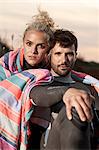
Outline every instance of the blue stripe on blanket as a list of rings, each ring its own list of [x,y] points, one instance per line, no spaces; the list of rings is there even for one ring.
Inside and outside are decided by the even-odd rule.
[[[14,85],[19,87],[17,88],[20,88],[22,90],[26,83],[26,81],[29,79],[25,79],[24,75],[22,78],[22,75],[19,79],[19,76],[16,75],[18,74],[14,75],[8,78],[7,80],[10,82],[11,82],[11,84],[15,84]],[[9,85],[10,85],[10,84],[9,84]]]
[[[21,107],[21,101],[17,101],[14,95],[8,91],[9,90],[2,88],[4,87],[0,87],[0,101],[4,100],[2,101],[4,102],[10,106],[13,110],[17,112],[20,111]]]
[[[20,73],[22,74],[30,79],[33,79],[31,81],[35,79],[35,76],[32,74],[26,71],[24,71]]]

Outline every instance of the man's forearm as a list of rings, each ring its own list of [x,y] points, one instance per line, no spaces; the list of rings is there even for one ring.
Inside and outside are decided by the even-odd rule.
[[[37,86],[32,89],[30,93],[30,97],[37,106],[48,107],[49,107],[58,102],[62,100],[63,96],[63,95],[69,87],[70,86],[65,87],[67,86],[51,86],[47,85],[49,86]]]

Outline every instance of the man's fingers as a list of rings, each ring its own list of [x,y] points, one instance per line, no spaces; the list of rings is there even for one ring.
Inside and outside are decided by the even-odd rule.
[[[77,99],[77,104],[74,105],[76,106],[75,109],[77,106],[76,105],[78,104],[78,109],[79,113],[83,119],[82,113],[84,113],[84,116],[86,116],[86,119],[89,121],[93,118],[92,109],[93,108],[89,107],[91,105],[90,101],[88,106],[85,101],[82,97],[77,97],[76,101]],[[82,109],[83,112],[80,113],[81,107]]]
[[[80,103],[82,109],[88,121],[91,121],[92,117],[93,119],[92,108],[89,108],[87,104],[86,106],[86,102],[85,104],[83,100],[82,99],[82,103]]]
[[[90,109],[92,105],[92,104],[95,100],[95,97],[90,94],[86,93],[87,94],[82,94],[82,96],[80,96],[84,99],[83,100]]]
[[[83,112],[83,108],[78,104],[80,103],[75,102],[75,108],[77,112],[79,117],[81,120],[82,121],[86,121],[87,119],[87,118],[84,111]]]
[[[73,106],[76,110],[78,114],[80,119],[83,121],[89,121],[93,118],[92,109],[92,105],[94,101],[95,98],[93,98],[95,97],[85,91],[81,90],[69,89],[65,95],[63,96],[63,100],[66,106],[66,111],[68,119],[71,120],[72,118],[72,108]]]
[[[76,96],[76,99],[73,97],[69,99],[70,98],[65,99],[65,102],[64,100],[66,107],[66,111],[67,117],[70,121],[71,120],[73,116],[72,115],[72,108],[73,106],[76,110],[79,116],[79,117],[82,121],[86,121],[87,119],[82,107],[85,107],[85,105],[82,99],[80,99],[82,98],[78,96],[77,98]],[[79,102],[80,100],[80,104],[82,100],[82,104],[80,106]],[[78,100],[77,101],[77,99],[78,99]]]
[[[71,106],[67,104],[66,107],[66,114],[68,119],[71,120],[72,118],[72,107]]]

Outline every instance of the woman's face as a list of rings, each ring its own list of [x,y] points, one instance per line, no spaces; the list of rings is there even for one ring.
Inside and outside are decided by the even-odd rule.
[[[46,55],[47,55],[47,53],[48,45],[45,33],[43,32],[32,30],[28,31],[27,31],[23,40],[24,54],[25,59],[27,62],[29,64],[34,67],[36,66],[44,60]]]

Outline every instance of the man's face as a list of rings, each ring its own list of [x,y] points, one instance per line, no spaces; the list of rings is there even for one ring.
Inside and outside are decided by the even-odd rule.
[[[60,76],[64,76],[68,75],[68,74],[71,70],[73,67],[75,63],[76,58],[76,54],[74,45],[73,45],[69,48],[64,48],[59,45],[59,43],[56,43],[56,44],[52,50],[51,51],[51,71],[53,75],[58,76],[58,75]]]
[[[23,41],[24,53],[25,60],[26,60],[29,65],[30,63],[30,65],[35,67],[36,66],[43,60],[46,54],[47,50],[48,47],[47,42],[45,35],[45,33],[37,31],[31,30],[32,31],[27,31],[25,35],[25,37]]]

